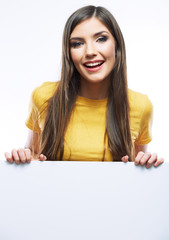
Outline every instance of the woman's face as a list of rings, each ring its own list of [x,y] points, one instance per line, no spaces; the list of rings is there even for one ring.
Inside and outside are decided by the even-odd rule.
[[[91,18],[83,21],[76,26],[71,34],[70,39],[70,51],[72,60],[75,66],[81,77],[81,81],[89,81],[95,83],[106,80],[110,81],[109,80],[109,75],[114,67],[115,61],[115,40],[114,38],[106,26],[96,17]]]

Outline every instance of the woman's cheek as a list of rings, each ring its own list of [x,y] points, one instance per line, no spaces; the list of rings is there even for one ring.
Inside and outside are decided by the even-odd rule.
[[[80,68],[82,60],[81,58],[82,54],[81,54],[79,49],[77,50],[78,49],[73,49],[71,52],[71,57],[74,65],[78,72],[80,71]]]
[[[107,45],[104,45],[102,48],[102,52],[105,58],[115,57],[115,46],[111,43]]]

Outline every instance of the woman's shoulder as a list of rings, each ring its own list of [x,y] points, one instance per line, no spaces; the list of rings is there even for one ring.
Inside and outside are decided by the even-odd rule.
[[[48,98],[49,96],[49,98],[53,95],[57,88],[58,84],[58,82],[45,82],[43,83],[39,86],[34,89],[33,93],[32,93],[34,97],[38,96],[39,97],[44,97]]]
[[[32,93],[32,102],[37,106],[41,105],[46,102],[50,100],[50,99],[54,94],[57,88],[58,84],[58,82],[45,82],[40,85],[41,86],[36,87]]]
[[[129,97],[130,111],[138,112],[143,113],[143,111],[145,115],[149,114],[148,115],[152,113],[153,109],[153,107],[152,103],[147,95],[148,94],[145,94],[131,90],[130,88],[128,92]]]

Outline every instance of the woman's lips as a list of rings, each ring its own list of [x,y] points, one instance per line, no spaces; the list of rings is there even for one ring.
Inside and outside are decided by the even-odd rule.
[[[100,60],[99,61],[97,60],[96,61],[92,61],[86,62],[82,65],[86,68],[84,69],[86,69],[91,72],[99,71],[102,67],[104,63],[104,61]]]

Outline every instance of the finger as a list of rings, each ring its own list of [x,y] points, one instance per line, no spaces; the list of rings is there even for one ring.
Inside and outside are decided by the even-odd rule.
[[[41,154],[40,153],[39,159],[40,161],[44,161],[48,159],[47,158],[45,155]]]
[[[146,168],[150,168],[154,162],[155,163],[157,161],[158,157],[156,153],[153,153],[150,158],[147,162],[146,164]]]
[[[14,161],[11,154],[7,152],[4,153],[4,154],[7,161],[11,163],[15,162]]]
[[[29,149],[25,149],[26,162],[27,160],[28,164],[33,158],[31,154],[31,150]]]
[[[146,164],[147,162],[151,157],[151,153],[147,152],[145,153],[144,154],[144,155],[140,161],[140,163],[142,166]]]
[[[121,158],[122,162],[128,162],[129,158],[127,155],[125,156],[124,156]]]
[[[142,158],[144,156],[144,152],[140,151],[140,153],[139,151],[135,159],[135,165],[139,165]]]
[[[155,168],[156,167],[163,163],[164,161],[164,159],[162,158],[161,158],[157,159],[157,160],[154,164]]]
[[[17,150],[15,149],[12,150],[12,155],[13,159],[17,165],[18,163],[19,165],[20,161],[19,156]]]
[[[20,160],[20,162],[25,163],[26,162],[26,158],[25,151],[23,148],[19,148],[17,152]]]

